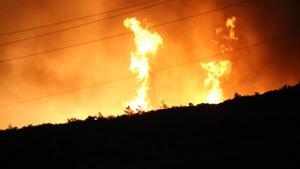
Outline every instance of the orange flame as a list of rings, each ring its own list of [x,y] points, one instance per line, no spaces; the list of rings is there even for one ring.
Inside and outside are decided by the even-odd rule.
[[[210,89],[206,98],[205,102],[210,103],[219,103],[225,100],[222,89],[220,85],[220,78],[224,76],[229,75],[231,71],[231,62],[228,60],[224,60],[222,61],[217,62],[215,61],[211,61],[207,63],[202,63],[201,65],[203,69],[207,71],[207,76],[205,80],[204,81],[204,85],[210,87]],[[222,37],[226,40],[226,44],[218,43],[216,43],[220,45],[220,51],[221,53],[225,53],[233,50],[232,45],[231,47],[230,42],[234,40],[239,40],[236,36],[235,30],[236,26],[235,23],[237,20],[235,16],[232,17],[228,18],[226,21],[226,28],[229,30],[228,35],[226,35]],[[223,32],[223,28],[222,27],[220,28],[216,28],[216,34],[218,35]]]
[[[163,44],[163,40],[157,32],[152,33],[148,30],[142,27],[141,26],[139,21],[135,18],[129,18],[124,21],[124,26],[128,28],[133,32],[135,37],[134,39],[136,47],[135,51],[131,53],[131,61],[130,70],[137,76],[138,80],[137,96],[134,100],[129,103],[130,108],[135,112],[148,110],[150,107],[148,96],[149,82],[149,73],[150,69],[148,56],[150,55],[154,56],[158,50],[159,46]]]
[[[207,71],[207,77],[204,81],[204,85],[206,86],[210,86],[210,90],[206,98],[205,102],[210,103],[219,103],[223,101],[224,99],[222,90],[220,86],[220,80],[219,80],[221,77],[229,74],[231,70],[231,62],[228,60],[223,60],[225,61],[214,62],[216,61],[211,61],[207,63],[202,63],[201,65],[203,69]]]
[[[235,34],[235,27],[236,29],[235,23],[237,20],[235,16],[232,17],[227,19],[226,24],[227,29],[229,29],[229,35],[228,35],[223,38],[230,40],[238,40],[238,39]]]

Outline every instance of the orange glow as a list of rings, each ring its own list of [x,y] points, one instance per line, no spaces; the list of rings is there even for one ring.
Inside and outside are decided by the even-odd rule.
[[[128,104],[132,110],[136,112],[139,111],[144,111],[149,109],[150,105],[148,96],[149,82],[149,73],[150,69],[149,60],[148,56],[154,56],[157,51],[159,46],[163,44],[163,39],[156,32],[152,33],[148,30],[142,27],[141,26],[139,21],[135,18],[129,18],[124,21],[124,26],[130,29],[134,33],[135,39],[134,39],[136,47],[135,51],[131,53],[131,61],[130,70],[137,76],[138,80],[138,87],[136,91],[138,96],[132,101]]]

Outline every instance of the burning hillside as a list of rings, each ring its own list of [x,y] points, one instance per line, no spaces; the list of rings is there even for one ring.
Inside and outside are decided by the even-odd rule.
[[[102,117],[90,117],[83,121],[75,120],[68,123],[59,125],[45,124],[38,126],[30,126],[17,130],[13,128],[0,132],[1,166],[5,168],[20,168],[37,166],[41,168],[71,168],[75,169],[96,168],[128,168],[132,169],[149,168],[159,168],[163,166],[175,168],[252,168],[293,168],[298,165],[297,155],[299,150],[298,126],[300,119],[300,108],[298,99],[294,99],[300,96],[300,84],[293,87],[284,87],[279,90],[271,91],[261,95],[245,96],[237,96],[233,99],[217,105],[205,104],[200,104],[196,106],[177,107],[155,111],[143,114],[106,119]]]
[[[151,72],[151,68],[150,59],[147,55],[155,55],[158,49],[159,45],[162,45],[163,39],[156,33],[152,33],[148,30],[141,27],[141,23],[134,18],[124,20],[124,25],[132,30],[135,36],[134,40],[136,45],[136,51],[131,53],[131,61],[130,70],[135,73],[138,79],[137,98],[130,103],[127,109],[132,109],[132,111],[136,113],[142,111],[147,111],[150,107],[153,108],[150,104],[148,93],[150,87],[149,76]],[[206,63],[201,63],[201,67],[207,72],[207,76],[204,80],[204,84],[208,89],[207,96],[204,98],[200,98],[197,102],[214,103],[220,103],[226,99],[223,95],[223,91],[221,87],[221,83],[220,79],[222,76],[229,75],[231,70],[231,62],[228,60],[224,60],[214,61],[215,58],[207,58],[208,62]],[[226,55],[234,49],[231,45],[231,41],[238,40],[235,30],[237,25],[235,23],[237,20],[235,16],[226,19],[226,30],[222,27],[216,28],[216,35],[221,36],[222,42],[215,40],[211,42],[218,46],[220,51],[219,55]]]

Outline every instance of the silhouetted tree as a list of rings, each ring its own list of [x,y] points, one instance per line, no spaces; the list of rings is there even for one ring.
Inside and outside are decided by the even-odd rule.
[[[161,106],[159,106],[163,109],[167,109],[168,107],[168,106],[163,99],[162,101],[161,99]]]
[[[104,118],[104,117],[101,112],[99,112],[97,118],[97,119],[101,119]]]
[[[125,114],[130,116],[134,114],[134,112],[131,108],[130,106],[127,106],[124,111]]]
[[[241,95],[240,94],[236,92],[234,95],[234,98],[241,98]]]

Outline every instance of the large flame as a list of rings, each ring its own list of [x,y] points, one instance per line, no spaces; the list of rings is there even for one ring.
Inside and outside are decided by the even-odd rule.
[[[222,89],[220,85],[220,78],[224,76],[229,75],[231,71],[231,62],[228,60],[222,60],[217,62],[215,61],[211,61],[206,63],[202,63],[201,65],[203,69],[207,71],[207,76],[205,80],[204,81],[204,85],[208,87],[210,87],[208,94],[205,100],[206,103],[219,103],[225,100]],[[226,27],[228,31],[228,33],[227,34],[221,37],[225,40],[225,44],[220,42],[218,42],[220,50],[221,53],[225,53],[233,50],[233,49],[230,43],[234,40],[238,40],[238,38],[236,35],[235,30],[236,26],[235,24],[236,20],[237,20],[235,16],[232,17],[228,18],[226,21]],[[216,29],[216,34],[218,35],[224,32],[222,27]]]
[[[131,61],[130,70],[137,76],[139,85],[137,89],[137,97],[132,101],[128,104],[132,110],[136,112],[139,111],[144,111],[149,109],[150,105],[148,97],[149,81],[149,74],[150,70],[149,61],[149,57],[150,55],[154,56],[157,51],[159,46],[163,44],[163,40],[160,35],[155,32],[153,33],[146,29],[141,26],[139,21],[135,18],[129,18],[124,21],[124,26],[130,29],[134,34],[135,39],[134,39],[136,46],[136,50],[131,53]]]
[[[220,79],[221,77],[229,74],[231,70],[231,62],[228,60],[223,60],[225,61],[214,62],[216,61],[211,61],[207,63],[202,63],[201,65],[203,69],[207,71],[207,77],[204,81],[204,85],[210,87],[210,90],[206,98],[206,102],[209,103],[219,103],[223,101],[224,99],[222,90],[220,86]]]

